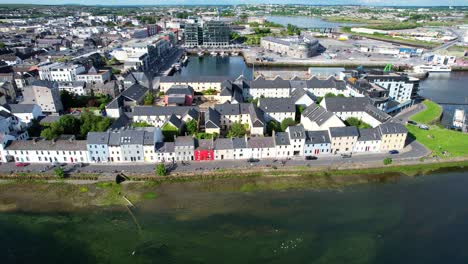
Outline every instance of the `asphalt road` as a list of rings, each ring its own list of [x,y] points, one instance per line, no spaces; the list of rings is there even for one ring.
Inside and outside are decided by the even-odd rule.
[[[289,160],[281,159],[276,160],[272,159],[263,159],[258,162],[250,163],[246,160],[201,161],[194,161],[183,164],[179,162],[174,164],[166,164],[172,173],[183,172],[202,172],[218,169],[245,169],[253,167],[269,167],[274,166],[278,167],[287,166],[342,166],[345,164],[367,164],[374,163],[381,164],[385,157],[390,157],[395,161],[404,161],[415,160],[427,155],[429,153],[424,146],[415,141],[408,144],[403,151],[398,154],[391,155],[387,153],[360,154],[355,154],[350,158],[343,158],[338,155],[327,155],[319,156],[317,160],[305,160],[304,157],[293,157]],[[155,163],[134,163],[104,164],[90,164],[83,167],[75,167],[71,165],[64,166],[65,171],[87,173],[107,173],[111,174],[120,172],[125,173],[154,173]],[[53,171],[54,168],[49,164],[31,164],[25,167],[16,167],[14,162],[9,163],[0,164],[0,173],[25,172],[38,172]]]

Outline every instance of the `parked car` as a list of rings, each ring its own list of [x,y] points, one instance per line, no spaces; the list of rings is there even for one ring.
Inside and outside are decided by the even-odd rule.
[[[418,126],[420,127],[418,128],[425,130],[429,130],[429,126],[422,124]]]
[[[341,154],[341,157],[344,158],[350,158],[353,156],[350,154]]]
[[[399,154],[399,151],[397,150],[391,150],[390,149],[389,154]]]
[[[408,119],[407,124],[417,125],[418,123],[414,121],[410,120],[409,121]]]
[[[29,163],[19,162],[15,163],[15,166],[18,167],[25,167],[29,165]]]
[[[308,160],[316,160],[319,159],[315,156],[306,156],[305,159]]]

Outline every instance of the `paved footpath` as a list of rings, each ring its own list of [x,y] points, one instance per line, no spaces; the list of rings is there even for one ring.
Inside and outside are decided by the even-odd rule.
[[[338,155],[327,155],[319,156],[317,160],[305,160],[304,157],[293,157],[289,160],[285,159],[264,159],[257,162],[251,163],[245,160],[200,161],[187,162],[183,164],[180,162],[166,165],[170,169],[171,173],[204,172],[221,169],[241,169],[268,167],[277,166],[275,167],[290,166],[318,166],[343,167],[347,164],[351,165],[382,164],[384,157],[391,157],[395,162],[399,161],[404,162],[418,159],[429,154],[429,151],[423,146],[417,142],[413,141],[407,145],[405,149],[398,154],[391,155],[387,153],[361,154],[355,154],[350,158],[343,158]],[[70,165],[64,166],[65,171],[80,173],[100,173],[108,177],[117,173],[138,174],[143,174],[154,173],[155,169],[155,163],[132,163],[110,164],[101,163],[103,164],[91,164],[81,167]],[[36,172],[40,173],[53,172],[53,167],[49,164],[31,164],[25,167],[16,167],[13,162],[0,165],[0,173]]]
[[[373,166],[381,165],[384,158],[390,157],[396,162],[404,163],[418,160],[422,157],[428,156],[431,152],[418,142],[408,138],[407,146],[399,154],[377,153],[368,154],[362,153],[356,153],[350,158],[343,158],[339,155],[328,155],[318,156],[318,160],[305,160],[304,157],[292,157],[288,160],[284,159],[263,159],[258,162],[251,163],[246,160],[199,161],[193,161],[191,162],[167,164],[171,174],[196,172],[200,173],[222,169],[242,169],[267,167],[298,166],[345,167],[349,164],[349,167],[372,165]],[[117,173],[124,173],[136,175],[141,174],[153,174],[155,170],[155,163],[134,163],[106,164],[107,163],[98,164],[91,164],[81,167],[71,165],[67,165],[63,168],[68,172],[83,173],[101,173],[104,179],[111,179]],[[0,173],[37,172],[39,173],[52,172],[54,168],[49,164],[31,164],[25,167],[16,167],[13,162],[0,164]],[[409,117],[425,109],[424,104],[416,104],[398,115],[395,119],[405,124]]]

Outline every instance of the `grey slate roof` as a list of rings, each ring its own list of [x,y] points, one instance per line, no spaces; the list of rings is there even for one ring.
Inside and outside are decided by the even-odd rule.
[[[189,95],[193,95],[194,93],[194,91],[192,87],[187,85],[172,85],[166,92],[165,94],[167,95],[178,94]]]
[[[273,80],[266,80],[262,78],[258,78],[250,82],[250,87],[253,88],[271,89],[286,88],[290,88],[290,82],[277,77]]]
[[[191,136],[179,136],[181,137],[176,137],[175,142],[174,141],[175,147],[177,147],[188,146],[192,148],[194,147],[194,138]]]
[[[148,91],[149,89],[139,84],[134,84],[122,92],[120,96],[123,96],[127,98],[138,102],[142,101],[145,95]]]
[[[233,148],[233,142],[231,138],[219,138],[215,140],[215,149],[220,150],[234,149]]]
[[[357,137],[359,136],[359,132],[357,128],[354,126],[349,126],[347,127],[332,127],[329,129],[331,137]]]
[[[323,99],[325,101],[327,110],[333,112],[365,112],[381,122],[384,122],[392,118],[386,113],[374,106],[369,98],[365,97],[328,97]]]
[[[250,104],[249,107],[249,111],[252,124],[253,127],[264,127],[265,123],[264,117],[261,112],[259,108],[253,104]]]
[[[212,128],[210,129],[216,128],[220,128],[220,123],[221,117],[218,111],[215,110],[210,107],[205,113],[205,128]]]
[[[168,103],[171,104],[184,104],[185,102],[185,95],[181,94],[170,94],[172,95],[168,95]]]
[[[119,109],[123,104],[123,97],[121,97],[120,95],[115,98],[108,104],[106,106],[107,109]]]
[[[133,116],[169,116],[173,114],[180,116],[183,116],[189,113],[192,117],[195,116],[198,118],[198,107],[186,106],[167,106],[163,107],[145,106],[136,106],[133,110]]]
[[[328,111],[319,105],[312,103],[310,106],[305,109],[302,113],[302,117],[307,118],[311,121],[317,123],[319,126],[323,124],[328,120],[334,116],[334,114]]]
[[[240,138],[232,138],[233,146],[234,150],[235,149],[247,148],[247,145],[246,138],[244,137]]]
[[[181,119],[179,119],[176,115],[172,114],[166,122],[167,123],[169,123],[178,129],[181,129],[183,123],[182,123]]]
[[[295,126],[290,126],[288,127],[289,133],[291,139],[304,139],[306,138],[305,131],[304,127],[302,125],[299,125]]]
[[[384,134],[403,134],[408,132],[407,128],[401,124],[399,123],[391,122],[387,122],[389,123],[380,124],[379,127],[381,133]]]
[[[290,142],[288,133],[284,132],[278,132],[276,133],[275,134],[275,145],[290,145]]]
[[[174,142],[157,142],[155,146],[156,152],[163,153],[173,153],[175,149],[175,145]]]
[[[109,135],[108,145],[111,146],[119,146],[120,144],[120,133],[116,132],[110,132]]]
[[[17,113],[32,113],[33,110],[36,105],[37,104],[10,104],[5,107],[10,110],[12,114]]]
[[[275,139],[272,137],[252,137],[248,139],[248,147],[251,148],[274,148],[275,146]]]
[[[307,88],[313,89],[328,88],[334,88],[340,90],[344,90],[346,89],[346,85],[345,81],[337,80],[332,76],[327,79],[318,79],[318,78],[314,76],[308,80],[307,81]]]
[[[53,88],[56,82],[45,80],[36,80],[32,82],[32,85],[35,86],[39,86],[44,87]]]
[[[228,76],[183,76],[177,75],[175,76],[161,76],[160,79],[160,83],[171,83],[175,82],[179,83],[183,83],[204,82],[209,82],[214,83],[218,82],[220,83],[224,81],[224,80],[228,80],[232,79]]]
[[[48,124],[58,121],[61,117],[62,116],[56,115],[49,115],[47,116],[46,116],[40,120],[40,124]]]
[[[215,110],[219,112],[222,115],[239,115],[240,113],[240,105],[238,104],[230,104],[226,103],[224,104],[216,104],[215,106]]]
[[[291,98],[260,98],[259,101],[259,108],[266,113],[279,113],[277,112],[291,113],[296,111],[295,104]]]
[[[369,128],[367,129],[359,129],[359,136],[358,141],[373,141],[380,140],[381,138],[380,130],[377,128]]]
[[[108,144],[109,140],[109,133],[107,132],[89,132],[87,136],[87,144],[95,144],[97,145]]]
[[[203,150],[210,150],[214,149],[214,141],[211,139],[198,139],[200,140],[196,140],[196,148],[194,149]]]
[[[307,131],[306,134],[307,135],[306,139],[305,144],[327,144],[331,143],[329,136],[329,134],[327,130],[322,130],[320,131]]]
[[[88,143],[84,140],[65,140],[59,139],[55,141],[45,140],[36,140],[38,141],[30,140],[17,140],[11,141],[11,144],[6,147],[6,150],[42,150],[65,151],[84,151],[88,150],[86,144]]]
[[[291,98],[296,102],[300,99],[305,95],[312,99],[312,98],[307,92],[307,91],[302,88],[296,88],[291,94]]]

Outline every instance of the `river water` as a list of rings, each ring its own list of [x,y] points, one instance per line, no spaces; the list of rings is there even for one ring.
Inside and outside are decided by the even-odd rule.
[[[291,24],[301,28],[333,28],[341,26],[352,26],[353,24],[346,23],[342,23],[330,22],[324,20],[316,17],[293,16],[267,16],[266,18],[268,21],[283,25],[284,26]]]
[[[468,182],[467,171],[452,171],[417,177],[393,177],[380,178],[381,182],[343,186],[331,184],[329,188],[323,186],[295,189],[250,191],[262,183],[243,179],[233,179],[192,183],[175,183],[154,187],[157,199],[141,201],[133,211],[137,225],[124,207],[95,207],[73,210],[66,206],[61,209],[57,200],[52,201],[52,211],[46,206],[34,206],[35,201],[30,201],[26,208],[0,214],[0,242],[2,263],[269,263],[438,263],[468,263],[468,225],[467,218]],[[282,182],[269,182],[270,188],[281,188]],[[50,188],[49,192],[60,192],[60,188]],[[0,194],[2,204],[7,199]],[[23,199],[17,204],[27,204]]]
[[[420,83],[420,90],[419,94],[438,103],[442,103],[445,111],[444,112],[442,123],[448,125],[451,123],[455,109],[459,108],[463,108],[468,112],[468,106],[458,104],[468,104],[468,72],[437,73],[431,73],[429,77]],[[252,79],[252,68],[246,65],[242,57],[238,56],[228,57],[224,57],[202,56],[204,57],[191,56],[188,64],[179,72],[175,75],[188,76],[228,76],[231,78],[237,78],[241,73],[248,79]],[[272,67],[274,68],[264,68],[262,69],[280,70],[285,68]]]
[[[74,203],[95,199],[98,194],[90,187],[37,184],[18,187],[0,184],[0,263],[304,263],[467,263],[468,219],[468,170],[439,172],[420,177],[379,176],[375,182],[358,185],[350,185],[334,181],[310,184],[311,179],[276,178],[268,183],[252,179],[231,179],[190,183],[177,183],[133,188],[133,196],[148,192],[157,198],[140,201],[132,211],[135,219],[124,206],[88,206],[84,208],[73,207]],[[467,95],[468,73],[452,73],[443,75],[433,75],[421,83],[421,94],[438,102],[465,102]],[[192,58],[188,67],[196,67],[190,71],[182,70],[181,75],[227,75],[234,77],[247,68],[240,57],[212,58]],[[129,193],[129,187],[125,187],[124,194]]]

